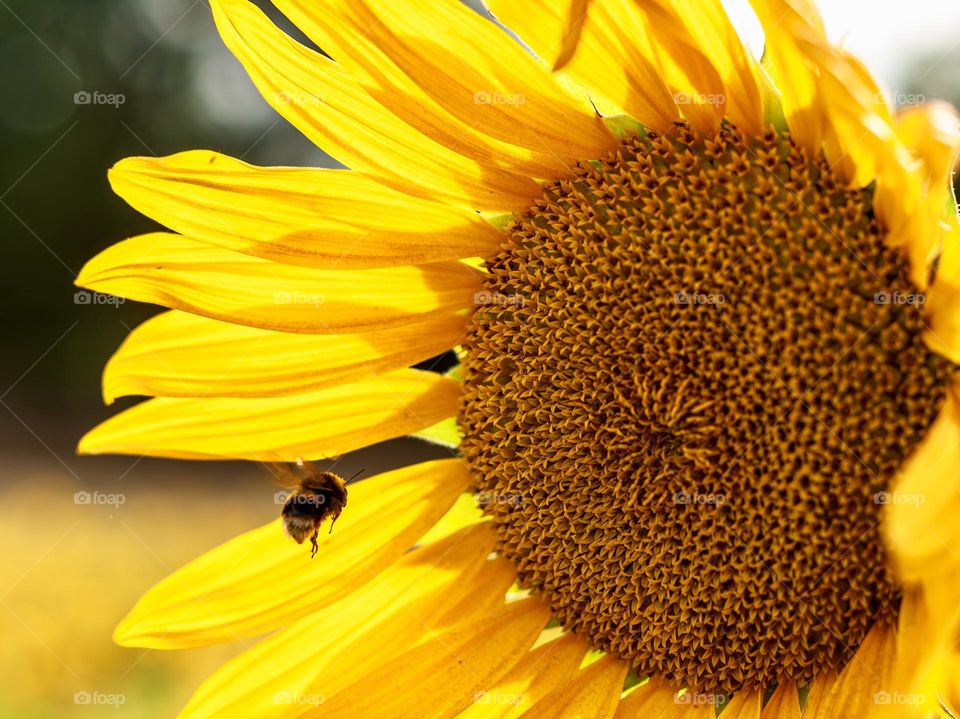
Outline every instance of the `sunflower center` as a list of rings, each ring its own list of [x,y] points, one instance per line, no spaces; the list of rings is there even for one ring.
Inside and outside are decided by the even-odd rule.
[[[878,525],[891,478],[932,423],[941,405],[948,365],[922,345],[923,297],[911,284],[902,254],[889,248],[871,209],[872,191],[845,188],[822,158],[813,161],[782,133],[747,141],[731,126],[705,140],[679,124],[666,135],[627,138],[613,157],[580,166],[572,179],[550,184],[532,210],[509,224],[504,248],[492,261],[466,346],[463,454],[477,478],[478,497],[494,521],[502,553],[516,564],[521,584],[542,596],[566,628],[587,635],[596,646],[633,662],[641,675],[654,674],[700,691],[726,692],[788,680],[807,682],[822,669],[843,667],[875,621],[893,619],[899,590],[886,564]]]

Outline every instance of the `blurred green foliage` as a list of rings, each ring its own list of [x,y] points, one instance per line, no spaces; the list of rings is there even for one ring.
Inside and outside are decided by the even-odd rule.
[[[2,269],[4,294],[0,306],[4,331],[0,375],[3,391],[29,371],[3,400],[30,423],[59,418],[78,428],[104,412],[99,401],[99,374],[105,360],[129,330],[157,309],[128,302],[119,307],[75,305],[73,279],[85,261],[111,243],[157,227],[118,200],[109,189],[105,172],[116,161],[128,155],[162,155],[192,148],[211,148],[264,164],[319,164],[327,160],[267,107],[220,41],[205,2],[191,0],[6,0],[0,6],[0,229],[6,251]]]

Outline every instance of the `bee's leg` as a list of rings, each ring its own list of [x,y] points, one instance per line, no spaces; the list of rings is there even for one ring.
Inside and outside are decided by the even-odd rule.
[[[332,517],[328,534],[332,534],[333,527],[335,523],[339,517],[341,512],[337,511]]]
[[[317,540],[318,534],[318,529],[315,529],[310,539],[311,539],[312,550],[311,553],[311,559],[314,558],[318,551],[318,544]]]

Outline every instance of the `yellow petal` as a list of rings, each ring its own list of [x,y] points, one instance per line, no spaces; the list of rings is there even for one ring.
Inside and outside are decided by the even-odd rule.
[[[577,670],[588,649],[586,642],[580,638],[568,633],[539,646],[524,655],[517,664],[492,687],[477,693],[472,704],[458,715],[458,719],[515,719],[549,695],[562,691]]]
[[[950,184],[951,174],[956,164],[958,151],[960,153],[960,121],[955,108],[946,102],[935,101],[926,104],[905,109],[896,118],[897,132],[902,142],[923,162],[929,186],[947,193]]]
[[[879,696],[889,688],[892,675],[895,647],[894,630],[888,625],[878,622],[868,634],[854,656],[846,666],[822,703],[813,719],[848,719],[855,717],[867,719],[877,714],[883,705]]]
[[[425,429],[416,432],[411,435],[431,443],[453,449],[459,446],[462,440],[462,432],[456,417],[451,417]]]
[[[349,72],[372,96],[404,120],[440,142],[458,148],[475,144],[479,130],[498,144],[476,146],[475,160],[501,151],[502,161],[531,176],[555,179],[569,176],[573,163],[607,154],[617,142],[587,103],[568,94],[553,76],[506,33],[462,3],[434,2],[416,12],[391,0],[331,0],[322,6],[302,0],[277,0],[276,5],[309,37]]]
[[[805,40],[812,42],[825,41],[825,34],[822,21],[813,3],[802,0],[749,0],[760,20],[766,35],[765,61],[779,90],[782,107],[792,137],[814,156],[819,155],[826,129],[826,116],[819,90],[818,77],[808,58],[798,46],[798,41]]]
[[[567,12],[562,34],[560,40],[560,46],[554,62],[554,70],[559,70],[566,66],[572,58],[580,41],[584,27],[588,19],[589,9],[592,0],[569,0]]]
[[[593,11],[590,12],[590,23],[586,23],[587,17],[576,12],[578,6],[582,4],[581,0],[546,0],[534,3],[519,3],[508,0],[483,0],[483,4],[494,19],[519,36],[523,43],[532,49],[536,55],[550,63],[555,65],[562,52],[562,41],[570,29],[576,37],[577,46],[575,54],[569,59],[575,60],[586,41],[585,35],[589,27],[592,31]],[[567,63],[562,63],[563,67],[558,69],[569,70]]]
[[[960,559],[955,548],[960,546],[960,528],[956,521],[960,507],[960,388],[955,384],[948,389],[946,402],[939,416],[919,446],[908,459],[891,488],[890,501],[885,507],[885,536],[902,581],[916,582],[931,574],[940,574],[947,568],[960,569]]]
[[[720,75],[725,87],[725,111],[731,121],[749,135],[760,135],[764,129],[764,111],[761,89],[761,73],[757,62],[744,45],[730,21],[720,0],[665,0],[675,15],[681,19],[691,35],[693,41]]]
[[[890,491],[891,500],[885,508],[885,533],[893,560],[905,585],[897,641],[897,662],[893,682],[882,688],[889,693],[898,692],[909,697],[914,704],[933,706],[949,687],[951,680],[950,651],[960,633],[960,610],[955,599],[960,588],[960,557],[956,549],[958,536],[955,519],[960,506],[960,396],[957,385],[952,385],[940,415],[921,444],[907,462]]]
[[[652,130],[665,131],[679,116],[673,92],[666,84],[651,45],[646,41],[648,30],[645,17],[632,0],[597,0],[590,6],[589,21],[582,24],[578,46],[570,61],[563,67],[563,74],[586,87],[599,111],[605,115],[628,114]],[[577,12],[570,0],[553,0],[535,3],[519,3],[512,0],[487,0],[487,4],[498,18],[514,31],[542,57],[552,61],[562,53],[561,41],[571,15]]]
[[[950,318],[952,295],[960,281],[960,260],[956,246],[958,236],[956,204],[953,192],[952,173],[960,146],[960,128],[956,111],[945,103],[933,103],[902,112],[895,120],[888,117],[883,129],[893,137],[875,152],[882,163],[877,180],[875,203],[877,215],[889,233],[888,244],[903,247],[910,260],[911,278],[919,289],[926,290],[933,262],[940,258],[936,281],[944,287],[927,311],[936,323],[946,311],[947,319],[941,343],[946,342],[946,347],[934,345],[934,349],[954,358],[960,354],[951,349]]]
[[[205,681],[181,715],[193,719],[225,716],[267,718],[299,715],[313,704],[318,705],[386,661],[405,652],[460,621],[474,618],[474,614],[451,620],[444,612],[470,594],[502,599],[513,576],[505,561],[486,559],[496,540],[488,527],[474,526],[408,553],[346,597],[303,618],[236,657]],[[500,566],[497,576],[489,575],[492,563]],[[487,602],[480,602],[481,613]]]
[[[471,480],[461,461],[453,459],[423,463],[372,477],[351,486],[348,505],[332,533],[320,533],[318,557],[310,559],[310,549],[287,538],[278,521],[237,537],[179,569],[147,592],[116,630],[115,640],[124,645],[165,649],[198,646],[230,641],[275,629],[336,602],[366,584],[397,559],[446,512]],[[271,496],[274,490],[264,487],[265,496]]]
[[[310,335],[275,332],[217,321],[179,311],[169,311],[156,316],[133,330],[104,369],[103,386],[105,402],[110,403],[119,396],[136,395],[163,397],[266,397],[307,392],[357,381],[420,362],[443,353],[462,339],[468,319],[460,315],[433,316],[421,323],[383,331],[343,335]]]
[[[219,31],[229,49],[236,55],[268,102],[291,123],[324,150],[351,169],[360,171],[401,192],[481,210],[513,211],[526,208],[539,193],[538,183],[508,169],[485,165],[435,141],[393,113],[361,87],[338,63],[297,43],[278,29],[260,10],[246,0],[213,0],[211,6]]]
[[[656,719],[713,719],[715,715],[714,703],[710,695],[691,693],[692,692],[679,693],[665,681],[656,678],[652,678],[646,683],[634,688],[622,698],[615,716],[616,719],[637,719],[641,717],[656,717]]]
[[[736,693],[729,703],[724,707],[723,714],[724,719],[760,719],[762,700],[761,692],[741,691]]]
[[[608,719],[614,717],[629,667],[628,663],[607,655],[579,671],[569,682],[567,686],[544,697],[534,704],[523,716],[529,719],[540,717],[554,717],[558,719],[580,719],[584,717],[595,719]]]
[[[960,223],[954,218],[950,218],[944,238],[944,245],[935,280],[928,293],[926,309],[929,319],[929,328],[924,338],[928,346],[935,351],[945,356],[955,363],[960,365]]]
[[[800,719],[801,715],[798,692],[794,682],[784,682],[779,685],[764,707],[760,719]]]
[[[307,459],[329,458],[382,441],[415,432],[457,413],[461,388],[455,381],[430,372],[401,370],[352,383],[310,392],[273,398],[164,398],[148,400],[102,423],[82,439],[77,450],[82,454],[126,454],[191,459],[247,459],[257,461],[293,462],[299,457]]]
[[[823,126],[824,151],[833,170],[856,188],[870,184],[887,163],[883,157],[895,149],[895,132],[890,111],[883,93],[865,66],[854,55],[833,46],[806,26],[805,31],[793,38],[797,49],[813,74],[817,78],[822,110],[826,119]]]
[[[332,719],[370,716],[395,717],[415,716],[421,719],[449,717],[468,707],[477,695],[505,675],[530,648],[550,617],[549,609],[537,599],[530,598],[512,603],[491,614],[466,622],[435,636],[408,652],[382,664],[369,665],[367,675],[331,698],[320,708],[305,715]]]
[[[819,713],[820,708],[836,681],[837,677],[836,673],[830,670],[821,673],[815,678],[809,689],[808,694],[803,709],[802,716],[808,719],[811,717],[817,717]]]
[[[952,677],[953,660],[951,653],[956,640],[959,610],[956,601],[959,579],[954,571],[951,576],[939,577],[928,583],[931,591],[927,594],[921,585],[904,587],[903,598],[899,611],[896,638],[896,661],[891,686],[887,689],[908,698],[917,711],[937,706],[940,697],[948,693]],[[903,700],[890,703],[902,706]],[[937,593],[945,600],[938,602]]]
[[[495,254],[504,235],[473,211],[412,197],[389,188],[360,173],[351,171],[309,168],[257,167],[212,151],[193,151],[162,158],[126,158],[109,171],[113,190],[137,210],[177,232],[205,242],[282,263],[337,269],[421,264]]]
[[[926,192],[924,188],[925,178],[924,166],[916,161],[901,147],[887,148],[877,152],[883,163],[877,178],[874,199],[874,206],[878,220],[887,232],[886,244],[903,251],[910,263],[910,279],[919,290],[927,291],[932,263],[949,236],[950,228],[944,225],[943,193]]]
[[[948,711],[944,712],[944,716],[937,719],[955,719],[960,713],[960,675],[960,653],[953,651],[948,658],[950,666],[949,676],[950,678],[947,689],[940,698],[944,706]]]
[[[668,4],[668,0],[633,0],[646,13],[651,35],[659,47],[660,70],[674,93],[683,115],[701,134],[710,135],[717,131],[724,116],[727,98],[722,78],[673,7]]]
[[[371,331],[400,326],[470,306],[482,275],[458,262],[364,270],[311,269],[271,262],[170,234],[157,233],[136,237],[114,245],[90,260],[77,278],[77,284],[92,290],[157,304],[229,322],[289,332],[332,334]]]
[[[421,539],[421,543],[425,544],[439,540],[460,531],[465,527],[489,520],[485,517],[473,492],[468,492],[461,495],[450,509]]]

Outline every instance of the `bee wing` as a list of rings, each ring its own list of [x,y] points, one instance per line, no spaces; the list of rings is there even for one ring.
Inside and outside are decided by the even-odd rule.
[[[274,482],[283,488],[294,489],[300,486],[303,482],[322,473],[313,462],[298,457],[295,463],[262,463],[270,471],[274,478]]]
[[[302,457],[298,457],[294,466],[298,469],[301,474],[306,477],[315,476],[321,473],[321,471],[317,465],[311,461],[303,459]]]
[[[294,466],[289,464],[281,463],[267,463],[262,463],[271,474],[274,484],[284,489],[291,490],[297,489],[301,483],[301,479],[294,470]]]

